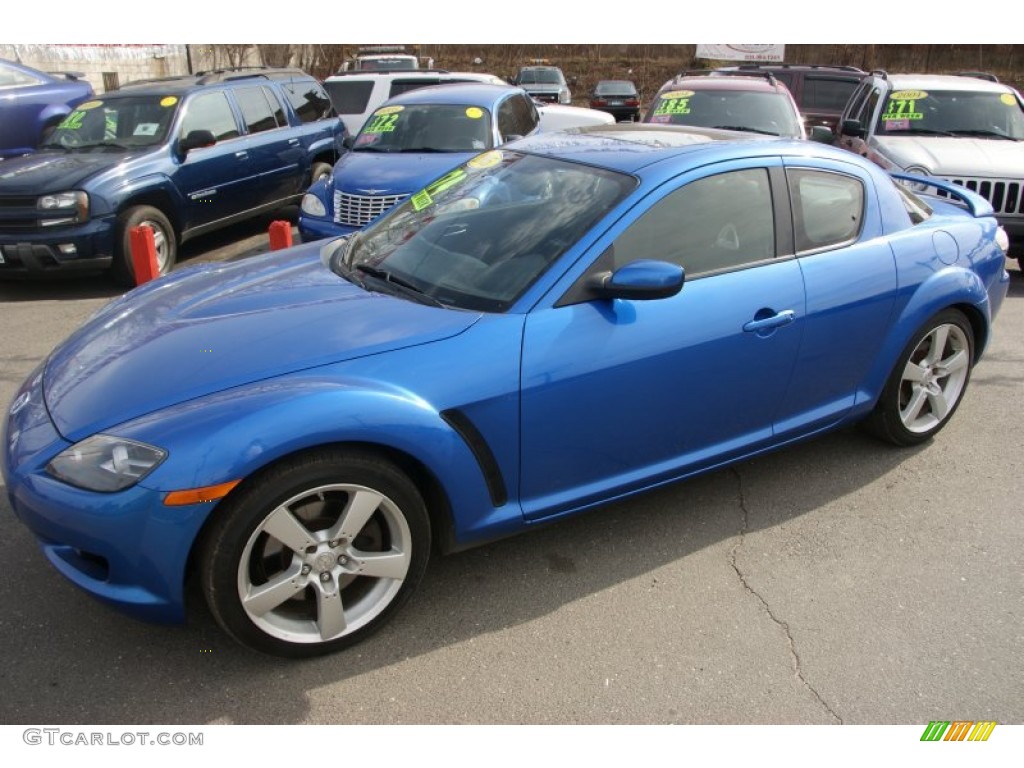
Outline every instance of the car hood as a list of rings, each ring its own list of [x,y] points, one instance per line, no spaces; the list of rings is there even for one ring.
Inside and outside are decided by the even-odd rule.
[[[0,168],[0,194],[44,194],[78,188],[85,179],[99,172],[115,166],[124,159],[123,153],[102,151],[88,154],[55,152],[45,151],[6,160]]]
[[[334,166],[334,189],[354,194],[380,196],[411,193],[422,189],[430,182],[474,156],[474,152],[463,153],[447,152],[415,153],[379,153],[354,151],[348,153]]]
[[[1024,173],[1024,142],[963,137],[910,136],[904,137],[875,137],[879,151],[889,159],[904,169],[913,166],[921,166],[934,175],[977,177],[1021,177]]]
[[[460,333],[473,324],[480,314],[436,308],[365,290],[334,274],[320,261],[318,246],[296,248],[235,262],[188,269],[149,284],[109,304],[66,341],[47,361],[44,376],[45,402],[57,429],[67,440],[74,441],[154,411],[212,393],[304,369],[440,340]]]

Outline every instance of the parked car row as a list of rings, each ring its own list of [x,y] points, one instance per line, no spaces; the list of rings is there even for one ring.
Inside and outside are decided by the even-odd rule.
[[[444,158],[454,165],[358,232],[232,263],[197,265],[131,291],[97,313],[30,374],[6,412],[0,467],[13,510],[61,574],[90,595],[142,619],[181,623],[189,613],[186,584],[194,584],[222,630],[245,646],[270,654],[309,658],[363,641],[399,614],[435,556],[472,547],[855,423],[896,446],[920,446],[944,428],[961,404],[1007,292],[1006,237],[986,199],[959,185],[935,180],[944,196],[915,194],[867,159],[843,149],[802,140],[670,124],[600,125],[510,139],[493,85],[458,86],[466,100],[435,116],[478,131]],[[384,159],[407,147],[426,161],[428,144],[413,124],[433,98],[423,89],[377,110],[355,140],[357,157]],[[138,137],[165,130],[146,121]],[[387,167],[366,180],[383,187]]]

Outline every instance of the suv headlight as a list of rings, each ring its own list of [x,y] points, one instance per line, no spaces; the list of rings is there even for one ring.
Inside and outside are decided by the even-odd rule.
[[[910,166],[904,169],[904,173],[921,176],[929,176],[931,175],[929,171],[923,167],[919,166]],[[929,185],[924,183],[902,182],[906,186],[914,192],[925,192],[929,187]]]
[[[301,209],[303,212],[316,217],[326,217],[327,211],[323,202],[314,194],[306,193],[301,202]]]
[[[42,211],[58,211],[68,214],[58,218],[42,218],[39,222],[40,226],[51,226],[69,224],[82,222],[87,220],[89,216],[89,199],[87,193],[80,191],[70,191],[41,196],[37,199],[36,208]]]
[[[167,457],[167,452],[159,448],[135,441],[104,434],[97,434],[71,446],[56,456],[46,467],[46,471],[54,477],[77,487],[100,492],[112,492],[122,490],[137,483],[157,467]]]
[[[566,104],[571,103],[571,95],[569,89],[562,89],[559,93],[559,103]]]

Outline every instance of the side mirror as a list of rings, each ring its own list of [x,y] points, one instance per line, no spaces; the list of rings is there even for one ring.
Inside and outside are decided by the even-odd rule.
[[[864,132],[862,128],[859,120],[851,119],[842,120],[840,135],[845,136],[851,136],[861,138],[864,136]]]
[[[667,298],[676,295],[683,287],[685,276],[682,266],[654,260],[637,260],[626,265],[613,272],[608,271],[595,274],[590,279],[587,286],[597,297],[610,299],[650,300]]]
[[[811,129],[810,134],[808,138],[812,141],[828,144],[832,144],[835,137],[831,129],[826,126],[813,126]]]
[[[207,130],[192,130],[185,137],[181,139],[178,146],[180,151],[183,155],[194,149],[210,146],[216,144],[216,139],[211,131]]]
[[[343,146],[347,149],[351,150],[354,146],[355,142],[355,136],[347,135],[343,140]]]

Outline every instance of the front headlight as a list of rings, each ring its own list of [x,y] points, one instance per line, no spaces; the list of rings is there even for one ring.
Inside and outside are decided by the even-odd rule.
[[[326,217],[327,211],[323,202],[315,195],[307,193],[304,196],[301,203],[301,210],[310,215],[320,217]]]
[[[569,89],[562,89],[559,94],[559,102],[563,104],[567,104],[571,102],[571,95]]]
[[[923,167],[919,166],[910,166],[903,170],[905,173],[919,176],[929,176],[931,175],[929,171]],[[929,184],[917,182],[901,182],[908,188],[915,192],[924,192],[928,190],[930,186]]]
[[[146,444],[110,435],[97,434],[71,446],[54,458],[46,467],[47,472],[54,477],[77,487],[100,492],[113,492],[127,488],[137,483],[157,467],[168,456],[166,451]]]
[[[87,193],[80,191],[70,191],[41,196],[37,200],[37,209],[44,211],[55,211],[64,212],[68,215],[57,218],[42,218],[38,223],[42,226],[50,226],[83,222],[89,218],[89,199]]]

